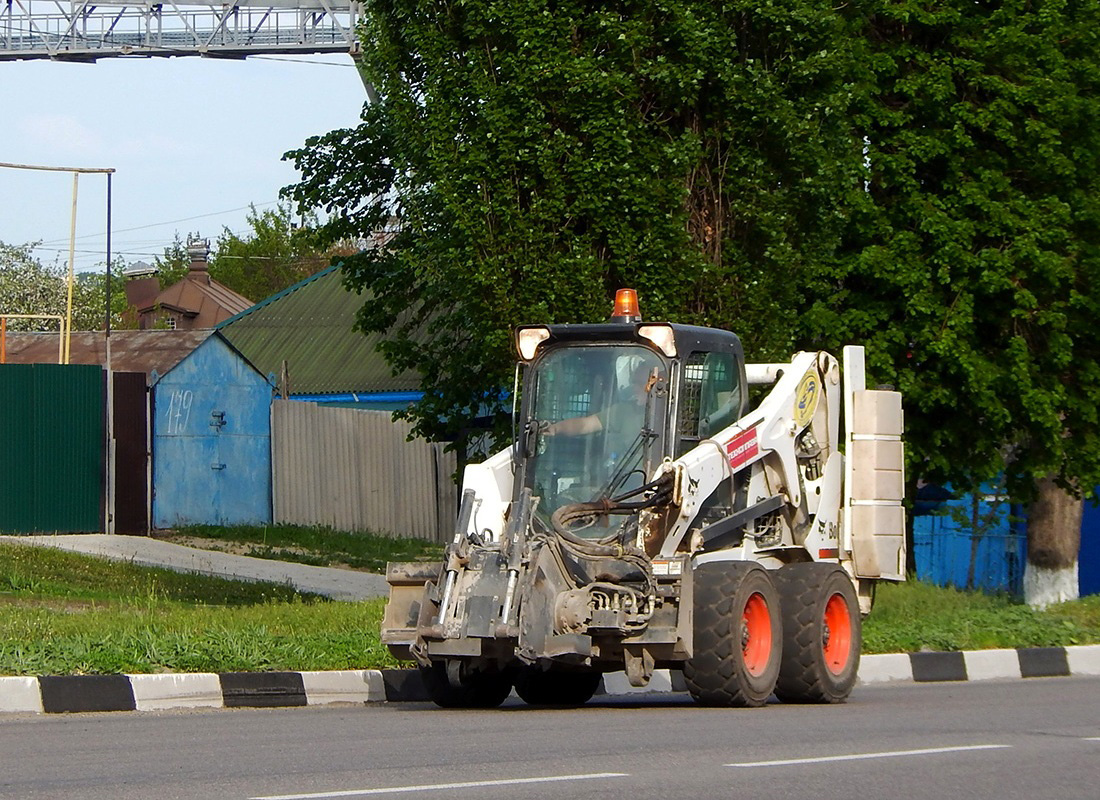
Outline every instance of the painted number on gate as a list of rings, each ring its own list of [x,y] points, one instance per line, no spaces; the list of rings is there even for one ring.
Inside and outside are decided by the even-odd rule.
[[[190,390],[177,390],[172,392],[167,413],[167,435],[178,434],[183,432],[188,422],[194,396]]]
[[[735,435],[726,445],[728,459],[731,470],[736,470],[757,456],[758,452],[757,429],[753,428]]]

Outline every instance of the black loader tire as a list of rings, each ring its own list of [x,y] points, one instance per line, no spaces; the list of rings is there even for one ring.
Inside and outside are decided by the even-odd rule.
[[[512,673],[507,670],[466,671],[458,686],[453,685],[448,678],[446,661],[433,661],[430,666],[419,668],[422,680],[429,697],[437,706],[444,708],[494,708],[500,706],[510,693],[512,688]]]
[[[516,673],[515,690],[520,698],[530,705],[563,706],[579,706],[588,702],[598,689],[602,675],[598,672],[590,671],[543,670],[537,667],[523,667]]]
[[[848,698],[857,680],[861,646],[861,617],[855,588],[849,575],[835,563],[796,563],[777,570],[776,581],[781,600],[784,636],[782,662],[775,695],[786,703],[842,703]]]
[[[684,676],[691,696],[701,705],[727,707],[761,707],[773,692],[780,670],[782,634],[779,596],[769,572],[755,563],[737,562],[710,562],[699,566],[693,571],[694,617],[693,656],[685,663]]]

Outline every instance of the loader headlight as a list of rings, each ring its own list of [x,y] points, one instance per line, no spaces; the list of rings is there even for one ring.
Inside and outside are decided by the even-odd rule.
[[[519,329],[516,334],[516,345],[521,359],[525,361],[529,361],[533,359],[539,345],[550,337],[550,331],[545,327],[528,327]]]
[[[639,326],[637,330],[638,335],[650,341],[662,351],[668,357],[675,357],[677,353],[673,328],[664,324],[647,324]]]

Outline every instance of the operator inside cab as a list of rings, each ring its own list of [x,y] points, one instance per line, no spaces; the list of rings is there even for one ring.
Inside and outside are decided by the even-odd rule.
[[[528,454],[525,482],[537,499],[535,518],[551,528],[554,512],[567,506],[595,504],[605,507],[610,501],[642,489],[666,455],[665,430],[669,367],[652,340],[636,331],[641,318],[634,290],[619,290],[610,324],[521,328],[516,338],[522,358],[532,365],[526,379],[526,438]],[[625,523],[619,511],[619,518],[606,514],[594,515],[572,529],[583,538],[603,538]]]
[[[661,421],[664,413],[667,369],[657,354],[643,345],[578,342],[550,349],[536,364],[534,415],[539,435],[537,448],[531,459],[533,492],[541,499],[535,514],[547,520],[560,506],[597,501],[641,487],[663,458]],[[602,536],[609,532],[596,525],[587,535]],[[623,520],[605,519],[605,526],[618,526]]]
[[[633,437],[644,426],[647,401],[656,384],[662,379],[662,368],[640,361],[631,370],[627,385],[618,393],[619,399],[600,411],[581,416],[564,419],[548,424],[545,429],[546,435],[565,435],[569,436],[607,431],[617,439],[626,433]]]

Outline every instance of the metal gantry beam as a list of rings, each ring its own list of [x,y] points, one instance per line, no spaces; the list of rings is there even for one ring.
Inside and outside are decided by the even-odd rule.
[[[231,0],[225,4],[186,1],[178,3],[72,0],[0,0],[0,60],[47,59],[74,61],[94,61],[101,58],[197,55],[230,58],[267,54],[359,53],[356,28],[360,15],[360,4],[354,0]]]

